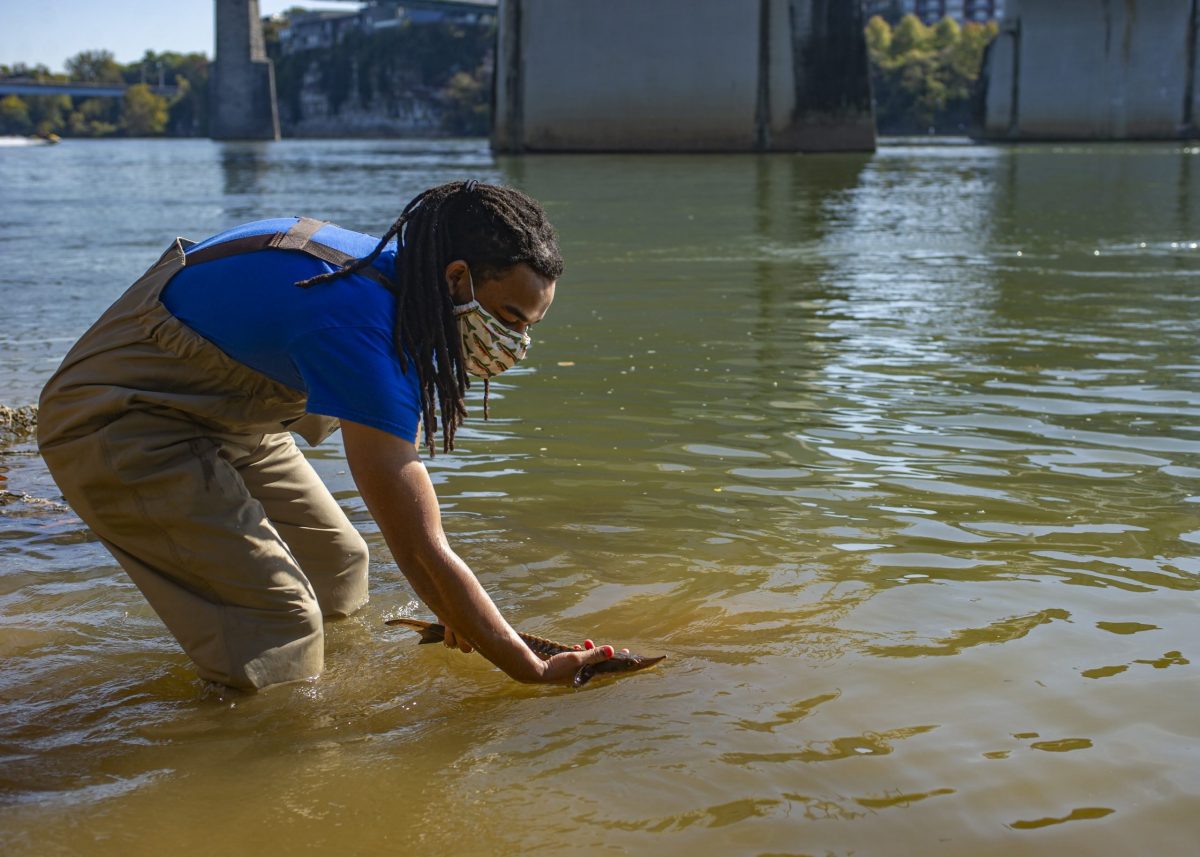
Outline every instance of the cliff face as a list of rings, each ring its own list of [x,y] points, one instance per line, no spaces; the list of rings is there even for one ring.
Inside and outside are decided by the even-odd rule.
[[[393,90],[372,93],[364,98],[359,86],[353,87],[343,100],[339,100],[323,76],[320,63],[314,60],[304,72],[299,90],[293,97],[280,102],[280,120],[282,135],[290,137],[359,137],[442,136],[446,134],[445,107],[438,91],[425,87],[399,85]]]
[[[486,135],[490,122],[490,99],[494,34],[493,26],[464,26],[441,24],[409,24],[375,32],[350,32],[332,47],[284,54],[275,59],[281,130],[285,136],[312,137],[364,137]]]

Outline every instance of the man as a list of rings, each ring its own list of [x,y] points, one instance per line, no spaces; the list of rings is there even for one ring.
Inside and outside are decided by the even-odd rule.
[[[475,648],[514,679],[526,682],[566,682],[582,664],[612,657],[608,645],[541,660],[522,642],[445,538],[434,488],[417,452],[420,428],[433,455],[438,415],[446,453],[464,416],[468,374],[482,379],[486,380],[517,363],[529,345],[528,330],[547,313],[563,266],[553,229],[537,203],[517,190],[470,181],[433,187],[413,199],[381,240],[302,217],[246,224],[195,245],[180,238],[81,338],[44,389],[40,406],[38,445],[63,495],[127,571],[207,680],[250,690],[318,675],[323,667],[323,617],[348,616],[367,602],[367,546],[294,444],[293,430],[314,445],[340,426],[353,478],[401,569],[419,596],[447,628],[446,643],[467,652]]]

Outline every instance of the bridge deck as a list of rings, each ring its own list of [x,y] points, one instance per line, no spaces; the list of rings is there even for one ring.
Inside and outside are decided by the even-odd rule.
[[[44,82],[20,80],[1,80],[0,85],[0,96],[11,95],[23,96],[68,95],[75,97],[122,97],[129,88],[127,84],[96,84],[80,82]],[[150,85],[151,92],[170,98],[178,94],[179,88],[175,86],[164,86]]]

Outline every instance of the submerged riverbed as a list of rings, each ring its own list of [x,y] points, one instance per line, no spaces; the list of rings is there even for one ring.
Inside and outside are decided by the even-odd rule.
[[[542,200],[560,232],[568,270],[525,363],[493,386],[492,421],[470,420],[455,454],[430,460],[450,537],[517,628],[570,641],[588,637],[670,657],[659,669],[573,691],[515,685],[480,659],[426,646],[382,621],[401,613],[427,617],[398,572],[349,477],[338,435],[311,452],[315,464],[374,549],[371,605],[327,630],[327,673],[317,682],[242,697],[207,693],[137,590],[64,505],[29,441],[0,449],[0,849],[5,855],[294,852],[468,854],[651,853],[895,855],[1190,854],[1200,830],[1200,609],[1200,150],[1176,145],[995,147],[899,140],[872,156],[492,157],[483,142],[289,141],[272,145],[171,141],[79,141],[0,154],[0,306],[0,404],[28,405],[72,341],[179,234],[197,239],[245,220],[302,213],[379,235],[420,188],[461,177],[515,184]]]

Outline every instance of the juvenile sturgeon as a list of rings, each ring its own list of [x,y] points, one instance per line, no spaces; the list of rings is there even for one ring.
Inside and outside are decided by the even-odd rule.
[[[645,656],[616,651],[612,657],[603,661],[586,664],[577,671],[572,681],[572,687],[578,688],[587,683],[595,674],[632,672],[650,667],[663,660],[666,656]],[[421,636],[419,644],[436,643],[444,641],[445,629],[441,624],[408,618],[396,618],[385,621],[388,626],[404,626],[419,632]],[[518,631],[520,637],[532,651],[544,660],[559,653],[578,651],[573,647]]]

